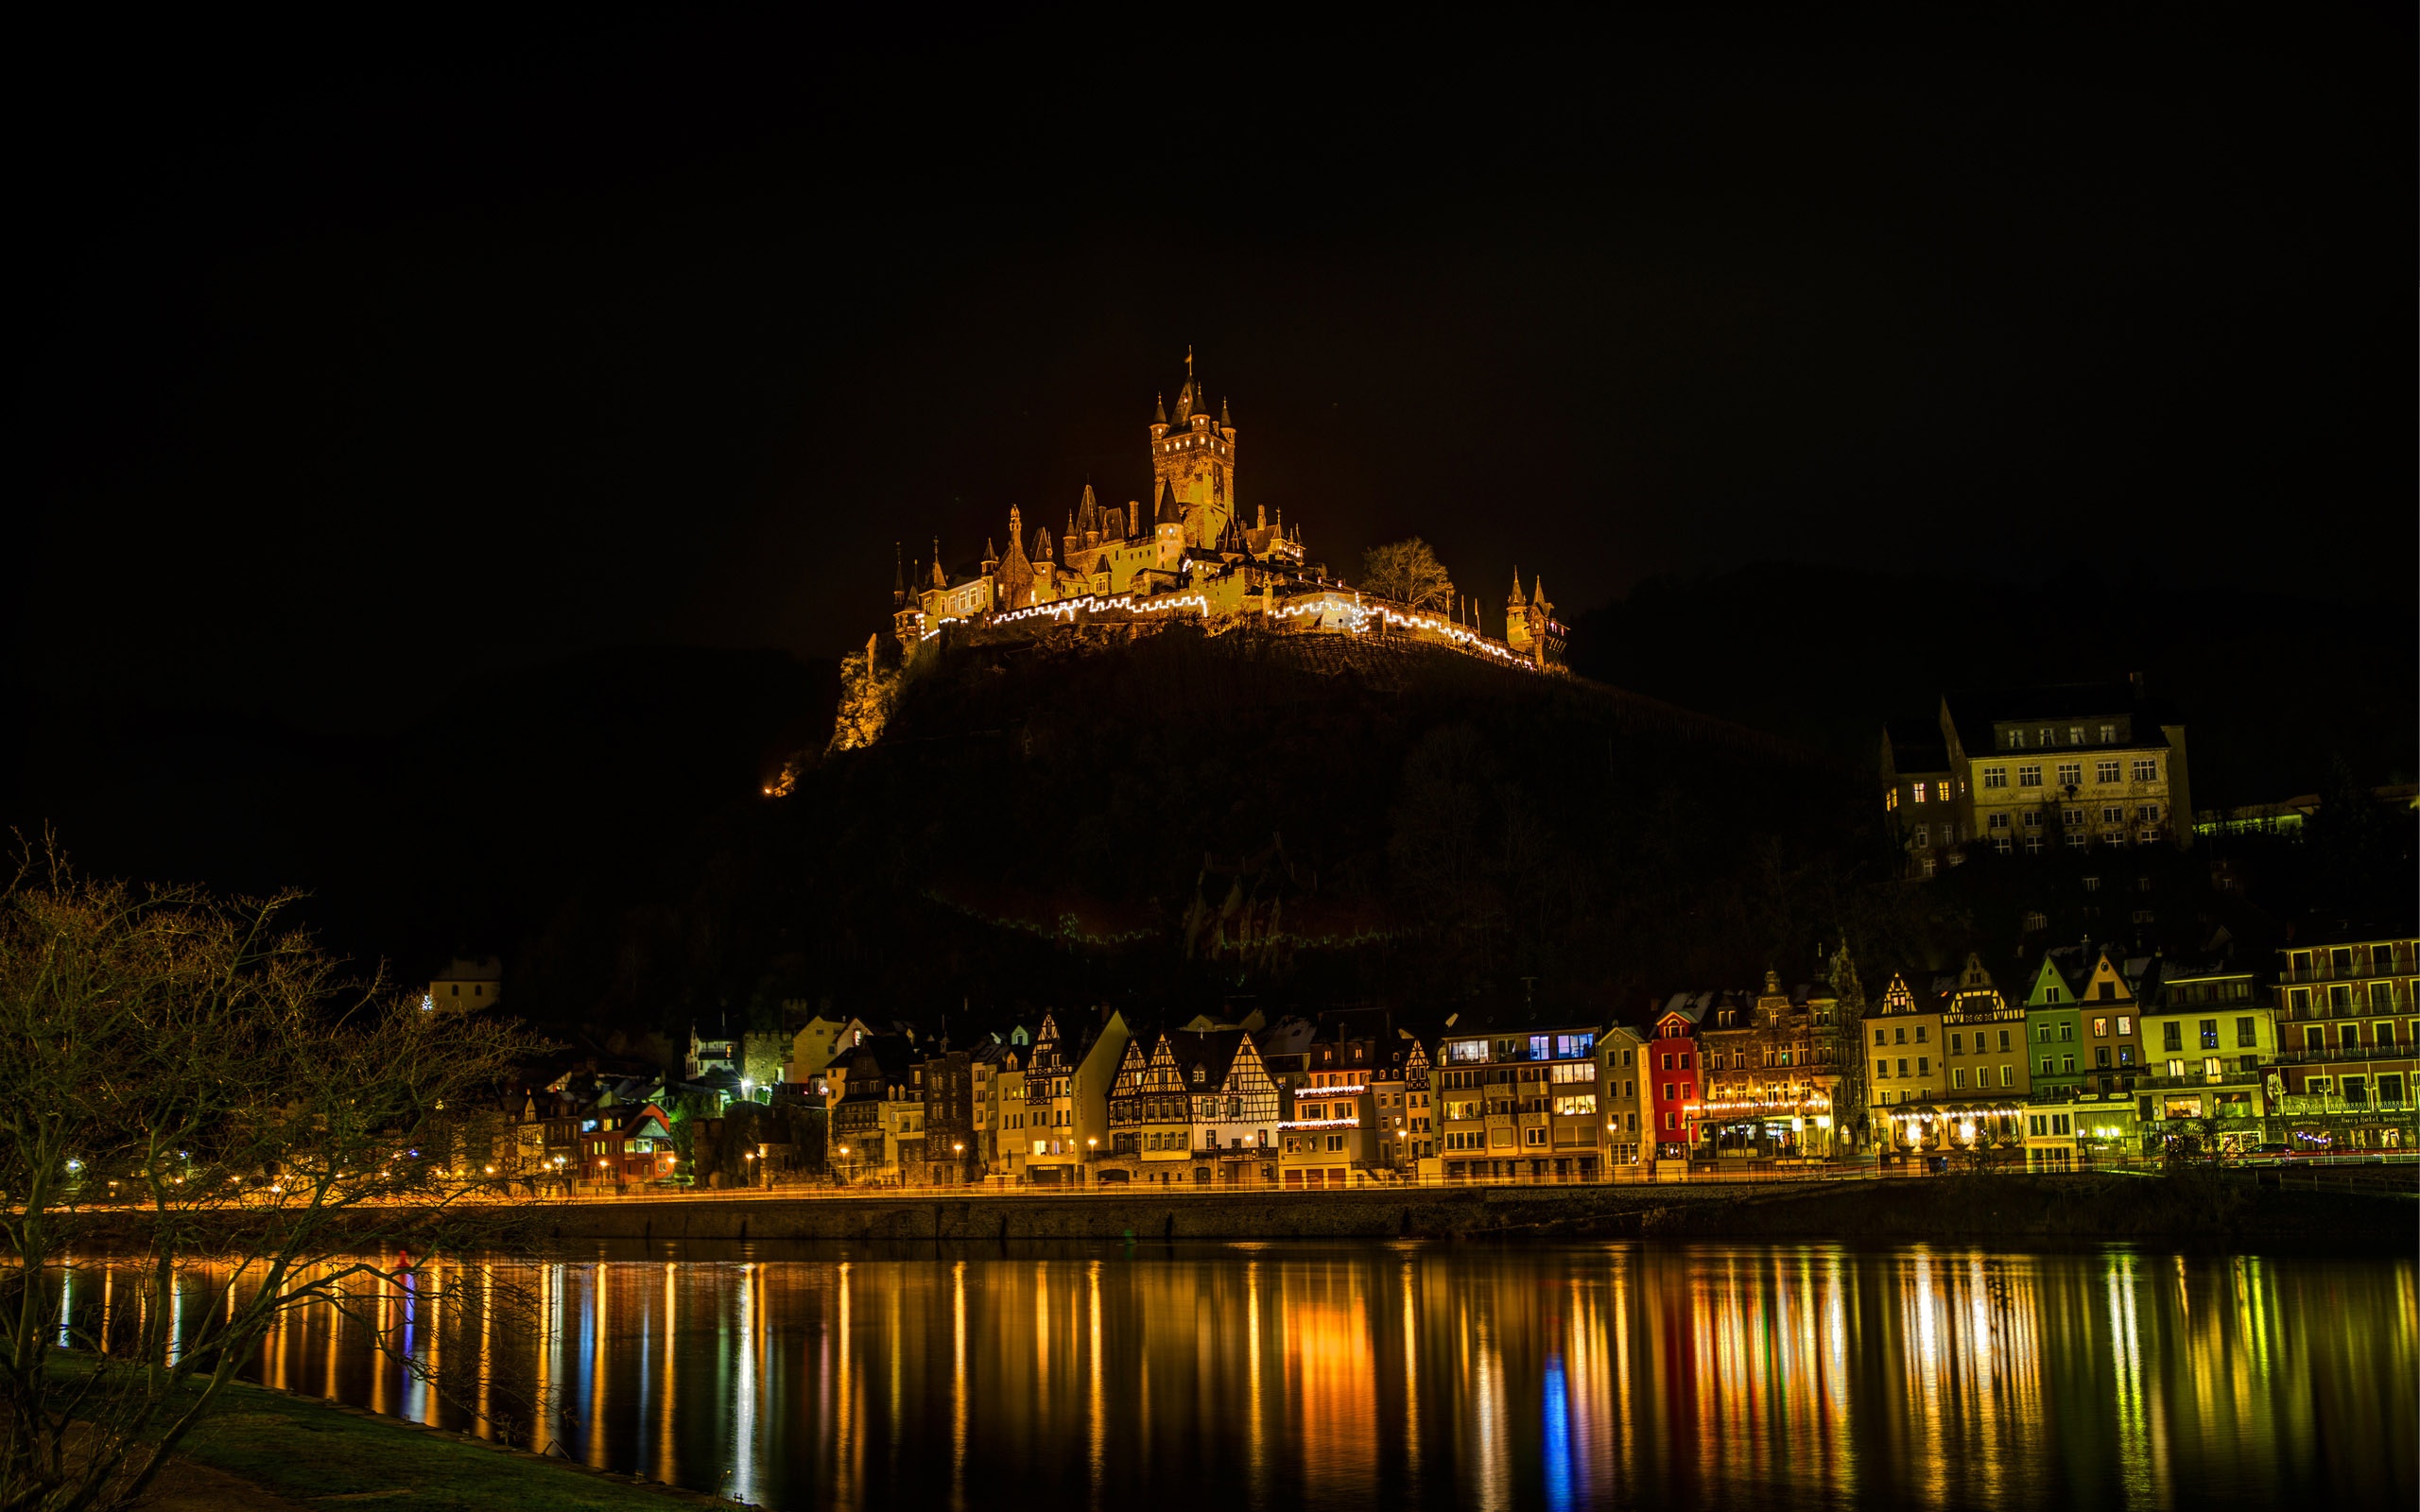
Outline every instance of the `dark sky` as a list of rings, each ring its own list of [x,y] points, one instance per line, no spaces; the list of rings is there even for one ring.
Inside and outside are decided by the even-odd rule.
[[[1143,426],[1190,345],[1238,424],[1241,501],[1282,507],[1320,558],[1349,572],[1363,546],[1417,531],[1495,604],[1515,559],[1571,610],[1616,596],[1643,576],[1783,558],[2034,580],[2085,569],[2409,603],[2413,593],[2413,40],[2410,8],[2340,6],[2245,15],[2001,11],[1945,29],[1580,30],[1395,10],[1317,33],[1173,9],[1112,22],[914,20],[880,36],[711,20],[441,27],[406,10],[341,31],[94,29],[27,42],[14,60],[19,313],[11,447],[32,526],[8,597],[18,673],[53,696],[273,707],[291,719],[361,730],[409,716],[467,676],[590,647],[652,641],[836,654],[882,623],[895,540],[967,561],[1014,502],[1055,529],[1087,476],[1116,501],[1144,491]],[[1910,624],[1955,628],[1956,605],[1914,601]]]

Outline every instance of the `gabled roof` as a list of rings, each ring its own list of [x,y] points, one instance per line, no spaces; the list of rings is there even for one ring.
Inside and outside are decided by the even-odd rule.
[[[1242,1029],[1199,1031],[1170,1030],[1164,1036],[1189,1085],[1198,1067],[1204,1084],[1214,1087],[1223,1085],[1247,1036]]]
[[[2097,956],[2087,955],[2082,946],[2062,946],[2046,952],[2041,961],[2029,976],[2025,1000],[2029,1005],[2051,1005],[2040,1002],[2046,983],[2053,981],[2065,990],[2065,1001],[2055,1005],[2064,1006],[2082,997],[2082,985],[2089,980],[2092,965]]]
[[[1655,1015],[1653,1022],[1659,1025],[1668,1020],[1678,1018],[1694,1026],[1701,1022],[1705,1011],[1703,1000],[1712,994],[1675,993]]]
[[[843,1070],[846,1089],[843,1101],[855,1101],[883,1098],[892,1089],[909,1084],[916,1057],[913,1045],[902,1035],[869,1034],[847,1057],[836,1058],[834,1065]]]

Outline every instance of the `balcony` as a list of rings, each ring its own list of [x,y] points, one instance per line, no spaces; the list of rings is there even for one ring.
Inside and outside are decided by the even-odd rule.
[[[2397,1041],[2392,1044],[2360,1044],[2330,1046],[2315,1050],[2300,1047],[2281,1049],[2274,1057],[2277,1063],[2291,1065],[2321,1065],[2330,1063],[2378,1060],[2411,1060],[2420,1057],[2420,1046]]]
[[[2335,1094],[2289,1094],[2277,1100],[2275,1113],[2280,1116],[2368,1115],[2383,1113],[2407,1113],[2412,1111],[2414,1104],[2401,1097],[2392,1100],[2374,1097],[2356,1102]]]
[[[2410,975],[2415,972],[2414,957],[2410,945],[2397,946],[2387,962],[2374,962],[2368,946],[2355,947],[2350,966],[2338,966],[2329,959],[2325,949],[2314,951],[2311,965],[2300,967],[2292,965],[2290,954],[2279,982],[2290,985],[2364,981],[2382,976]]]
[[[2238,1066],[2229,1066],[2215,1074],[2198,1070],[2189,1070],[2182,1075],[2152,1074],[2138,1077],[2136,1085],[2143,1091],[2186,1091],[2235,1087],[2257,1089],[2264,1084],[2269,1069],[2265,1066],[2250,1071],[2243,1070]]]

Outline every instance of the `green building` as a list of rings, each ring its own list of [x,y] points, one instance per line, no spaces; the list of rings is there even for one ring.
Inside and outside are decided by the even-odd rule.
[[[2135,988],[2120,963],[2105,948],[2067,947],[2048,951],[2034,971],[2025,1001],[2030,1085],[2025,1121],[2025,1144],[2030,1167],[2058,1169],[2124,1159],[2138,1151],[2136,1085],[2145,1068]]]

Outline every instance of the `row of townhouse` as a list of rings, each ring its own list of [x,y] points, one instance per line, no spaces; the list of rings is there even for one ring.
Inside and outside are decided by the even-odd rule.
[[[1873,1142],[1886,1151],[1936,1154],[2021,1152],[2029,1164],[2045,1168],[2165,1155],[2180,1141],[2214,1155],[2269,1149],[2308,1154],[2410,1148],[2415,1143],[2418,942],[2407,933],[2347,930],[2329,941],[2285,947],[2268,972],[2220,949],[2211,959],[2181,963],[2083,946],[2047,951],[2025,977],[2019,996],[2004,997],[1978,958],[1918,989],[1897,974],[1866,1022]]]
[[[1422,1154],[1430,1152],[1426,1051],[1381,1013],[1341,1012],[1264,1025],[1255,1016],[1236,1023],[1203,1017],[1173,1028],[1138,1034],[1120,1011],[1106,1007],[1074,1014],[1045,1013],[1038,1025],[984,1037],[972,1048],[917,1051],[906,1036],[847,1026],[835,1041],[828,1025],[812,1030],[831,1053],[794,1063],[813,1078],[802,1088],[831,1107],[831,1169],[844,1184],[1068,1186],[1121,1183],[1324,1188],[1415,1175]]]
[[[1340,1010],[1265,1024],[1255,1016],[1139,1029],[1111,1007],[1055,1014],[959,1050],[854,1022],[814,1029],[826,1053],[798,1057],[799,1094],[829,1109],[829,1175],[846,1184],[1338,1189],[1374,1182],[1582,1182],[1852,1159],[1963,1156],[2052,1168],[2160,1155],[2180,1139],[2217,1152],[2273,1147],[2312,1152],[2411,1147],[2420,1083],[2414,938],[2347,931],[2327,941],[2287,946],[2271,971],[2227,954],[2188,964],[2084,944],[2044,951],[2004,984],[1973,954],[1954,971],[1894,971],[1861,1009],[1845,1008],[1829,988],[1767,977],[1762,988],[1675,992],[1633,1022],[1519,1008],[1458,1012],[1433,1036],[1414,1035],[1382,1009]]]

